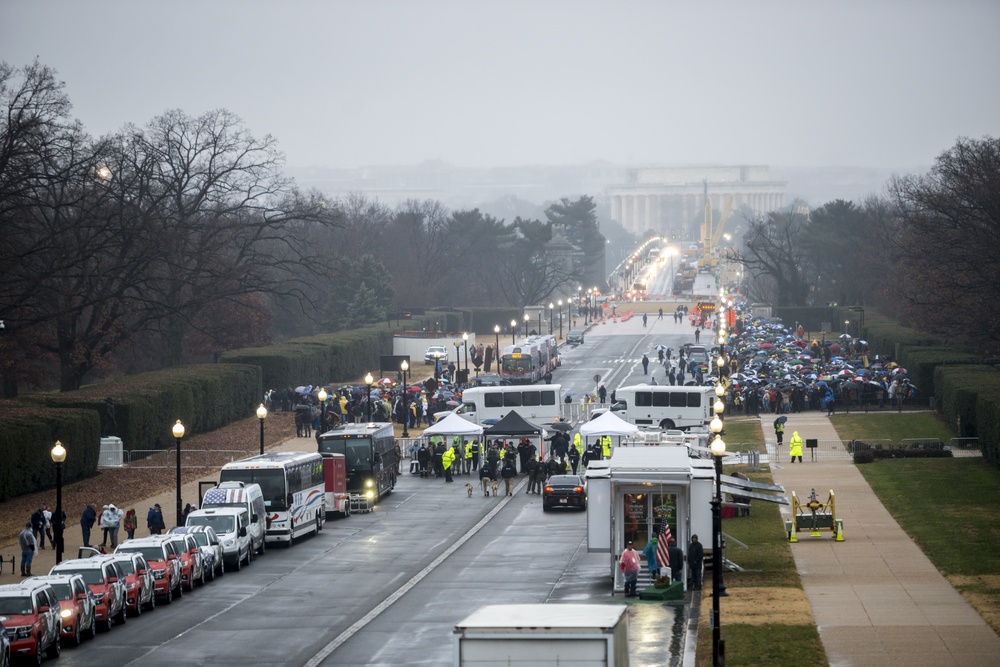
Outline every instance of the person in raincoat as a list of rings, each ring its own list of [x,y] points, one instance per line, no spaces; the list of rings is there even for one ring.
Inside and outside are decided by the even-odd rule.
[[[658,544],[658,537],[653,537],[646,545],[642,552],[643,556],[646,558],[652,581],[654,582],[660,577],[660,565],[658,561],[656,552]]]
[[[802,461],[802,448],[803,442],[797,431],[794,431],[789,442],[791,462],[794,463],[797,457],[800,464]]]
[[[456,457],[455,450],[452,448],[446,448],[442,455],[442,465],[446,483],[447,482],[453,482],[451,467]]]

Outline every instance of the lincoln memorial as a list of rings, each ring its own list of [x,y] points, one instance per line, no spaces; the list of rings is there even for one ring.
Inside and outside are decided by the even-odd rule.
[[[697,238],[696,230],[704,218],[706,188],[714,213],[721,211],[728,196],[732,196],[732,208],[734,213],[745,207],[757,214],[764,214],[783,207],[786,182],[770,180],[768,166],[705,166],[701,167],[643,167],[629,170],[627,183],[608,186],[608,193],[611,209],[611,217],[631,233],[643,236],[650,232],[665,234],[671,229],[688,238]]]

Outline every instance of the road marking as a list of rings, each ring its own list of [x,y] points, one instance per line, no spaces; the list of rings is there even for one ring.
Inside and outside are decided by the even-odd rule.
[[[408,581],[404,585],[335,638],[314,655],[310,660],[305,663],[304,667],[317,667],[338,648],[382,613],[415,586],[477,533],[502,509],[515,497],[528,480],[524,478],[515,488],[514,496],[507,496],[464,535]]]

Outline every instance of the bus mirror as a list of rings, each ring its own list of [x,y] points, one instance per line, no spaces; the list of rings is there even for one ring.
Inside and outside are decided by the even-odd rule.
[[[258,516],[255,512],[252,516],[251,521],[251,523],[258,523]]]
[[[245,537],[247,534],[247,530],[245,526],[241,526],[238,533],[239,537]]]
[[[292,493],[288,493],[290,494],[287,494],[286,503],[287,507],[292,507],[294,503],[294,496]]]

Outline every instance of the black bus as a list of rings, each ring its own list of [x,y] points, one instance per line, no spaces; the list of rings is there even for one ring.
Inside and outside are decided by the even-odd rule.
[[[318,436],[318,450],[320,454],[343,454],[346,460],[347,490],[354,500],[363,498],[370,505],[391,492],[396,483],[398,456],[395,444],[393,424],[389,423],[373,422],[341,425]]]

